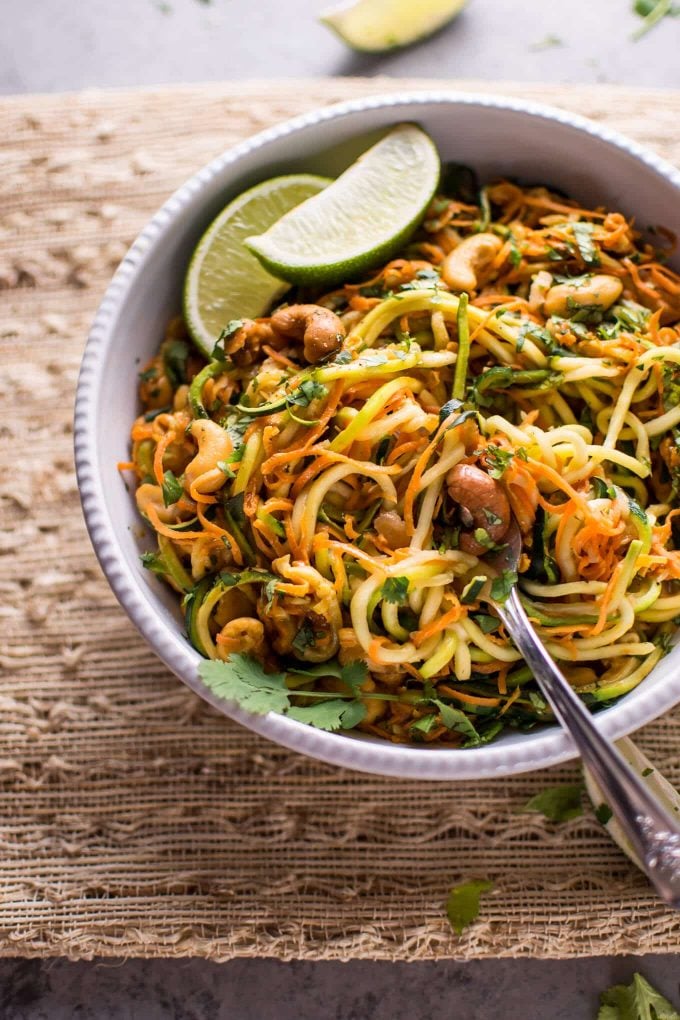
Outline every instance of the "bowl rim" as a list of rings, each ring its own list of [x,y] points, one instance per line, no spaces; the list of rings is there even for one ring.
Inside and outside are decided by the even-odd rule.
[[[644,146],[607,127],[570,112],[531,101],[488,93],[420,89],[360,97],[312,110],[272,126],[223,152],[196,172],[171,195],[146,224],[129,249],[110,282],[93,321],[83,355],[76,392],[74,422],[74,448],[77,479],[84,516],[92,545],[105,575],[120,604],[159,658],[189,687],[224,714],[275,743],[328,763],[374,774],[414,779],[461,780],[506,776],[562,763],[578,755],[570,737],[555,725],[508,745],[492,743],[481,748],[451,749],[392,744],[322,731],[279,715],[256,716],[216,696],[203,685],[196,672],[202,656],[156,612],[140,579],[132,573],[117,543],[113,524],[107,509],[96,449],[97,397],[107,350],[115,335],[116,320],[135,279],[174,221],[207,185],[246,156],[299,131],[345,116],[409,105],[474,105],[531,116],[584,132],[634,157],[680,190],[680,170]],[[615,740],[657,717],[680,701],[680,668],[660,686],[628,696],[594,718],[602,734]]]

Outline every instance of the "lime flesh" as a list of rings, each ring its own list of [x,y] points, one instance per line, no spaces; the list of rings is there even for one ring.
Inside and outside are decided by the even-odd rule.
[[[381,52],[411,44],[435,32],[459,14],[467,0],[357,0],[328,9],[320,15],[320,20],[329,27],[352,49],[368,52]]]
[[[404,245],[421,220],[435,192],[439,180],[440,163],[436,148],[427,134],[414,124],[400,124],[369,149],[332,184],[285,215],[264,233],[246,238],[246,245],[275,276],[303,285],[328,285],[353,278],[369,267],[387,259]]]
[[[290,284],[269,273],[244,245],[244,239],[254,232],[265,230],[296,206],[318,193],[330,183],[330,179],[306,174],[296,174],[273,178],[256,185],[233,200],[208,227],[192,256],[184,285],[184,315],[194,343],[206,356],[210,356],[221,330],[232,320],[262,316],[289,288]]]

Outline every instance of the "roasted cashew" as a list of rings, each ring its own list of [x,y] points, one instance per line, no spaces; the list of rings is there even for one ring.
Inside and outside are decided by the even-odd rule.
[[[502,240],[494,234],[485,232],[467,237],[454,249],[446,256],[441,266],[441,278],[452,290],[469,292],[478,289],[478,277],[482,269],[486,267],[499,252],[503,244]]]
[[[564,283],[552,286],[545,296],[544,311],[547,316],[556,316],[568,318],[581,308],[588,306],[595,306],[601,311],[605,311],[618,300],[623,290],[623,284],[621,280],[613,276],[602,274],[596,274],[585,279],[579,283]]]
[[[321,306],[300,304],[281,308],[272,315],[270,322],[272,329],[281,337],[303,341],[303,351],[305,360],[309,363],[315,363],[338,351],[346,334],[346,329],[340,318],[331,310]]]
[[[265,654],[265,643],[264,626],[260,620],[248,617],[239,617],[227,623],[218,634],[215,639],[218,657],[222,659],[227,659],[231,653],[237,652],[263,661]]]
[[[379,535],[384,539],[391,549],[397,549],[409,546],[410,540],[405,522],[396,511],[383,511],[376,516],[374,523],[375,528]]]
[[[193,484],[197,484],[197,491],[204,493],[211,493],[221,488],[225,480],[225,474],[217,465],[219,461],[225,460],[233,450],[232,442],[227,432],[221,426],[209,419],[196,419],[191,423],[190,433],[197,442],[198,452],[185,469],[186,488],[190,489]]]
[[[459,548],[464,552],[477,556],[483,555],[488,549],[488,545],[499,543],[505,536],[511,521],[511,511],[507,495],[499,483],[482,470],[474,465],[459,463],[447,473],[446,481],[449,497],[460,506],[461,521],[463,525],[459,540]],[[473,537],[476,529],[482,529],[488,536],[489,541],[486,546]]]

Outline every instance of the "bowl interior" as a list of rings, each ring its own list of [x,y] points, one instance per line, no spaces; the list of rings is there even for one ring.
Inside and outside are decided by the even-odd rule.
[[[499,100],[423,95],[406,100],[374,99],[316,113],[263,134],[205,167],[169,200],[129,252],[100,310],[84,362],[77,407],[77,461],[86,515],[98,555],[121,602],[161,657],[183,679],[206,697],[195,673],[199,657],[186,641],[176,596],[140,566],[139,554],[149,543],[129,493],[115,465],[128,457],[130,425],[137,413],[137,374],[141,365],[157,350],[168,319],[179,311],[182,282],[189,256],[202,231],[228,200],[247,187],[276,174],[298,170],[335,176],[392,123],[408,120],[421,124],[434,139],[443,160],[470,164],[484,181],[502,175],[557,188],[589,205],[601,204],[634,216],[639,227],[662,224],[680,234],[680,205],[677,175],[633,146],[624,148],[561,115],[506,105]],[[330,761],[376,772],[426,778],[473,778],[525,770],[565,760],[576,752],[557,726],[527,733],[507,733],[488,747],[463,751],[391,746],[380,742],[322,733],[280,717],[254,718],[220,703],[220,709],[280,742]],[[599,715],[601,727],[613,737],[632,730],[680,699],[679,649],[669,655],[632,694]]]

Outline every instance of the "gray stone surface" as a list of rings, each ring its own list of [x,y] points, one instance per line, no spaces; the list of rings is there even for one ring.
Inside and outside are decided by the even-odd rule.
[[[283,963],[271,960],[239,960],[219,965],[200,961],[148,961],[69,963],[64,961],[0,960],[0,1017],[4,1020],[255,1020],[537,1020],[595,1020],[601,990],[614,983],[629,982],[634,970],[639,970],[668,997],[678,1001],[679,959],[672,956],[653,957],[559,961],[481,961],[457,964],[451,961],[415,963]]]
[[[528,0],[472,0],[457,20],[430,40],[414,48],[382,56],[352,54],[315,17],[332,0],[91,0],[85,3],[56,0],[0,0],[0,11],[7,11],[0,32],[0,91],[10,92],[71,89],[92,86],[116,86],[253,77],[387,74],[392,76],[473,77],[564,82],[636,82],[642,86],[680,87],[680,64],[677,59],[680,19],[669,19],[635,44],[630,37],[640,20],[631,13],[632,0],[569,0],[569,4]]]
[[[352,54],[314,19],[324,0],[90,0],[86,4],[60,0],[0,0],[0,92],[54,91],[94,86],[129,86],[229,78],[375,74],[565,82],[636,82],[642,86],[680,87],[680,20],[668,19],[637,44],[629,38],[637,23],[628,0],[572,0],[566,5],[535,0],[473,0],[458,21],[419,47],[381,57]],[[473,1020],[590,1020],[596,1016],[599,990],[641,971],[669,997],[680,1002],[680,960],[671,956],[563,961],[486,961],[461,964],[450,961],[413,964],[370,963],[281,963],[269,960],[242,960],[220,965],[199,961],[138,961],[70,964],[64,961],[0,961],[0,1020],[342,1020],[427,1020],[434,1017]]]

